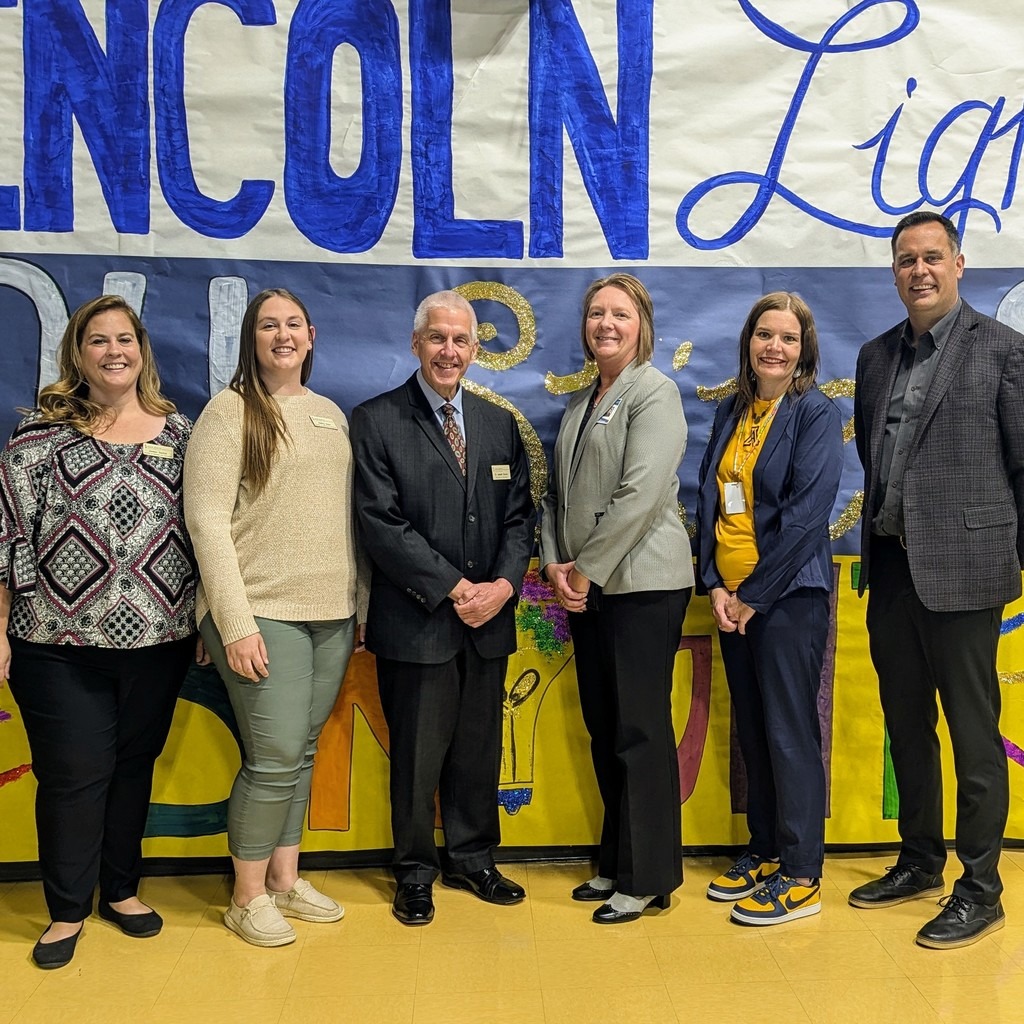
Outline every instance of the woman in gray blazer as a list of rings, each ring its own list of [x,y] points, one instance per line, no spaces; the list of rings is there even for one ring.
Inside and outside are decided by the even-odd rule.
[[[573,890],[573,899],[603,903],[592,915],[597,924],[636,920],[650,904],[664,909],[682,879],[680,807],[676,745],[671,716],[672,674],[685,612],[694,580],[689,540],[679,516],[677,470],[684,454],[687,430],[677,386],[653,366],[653,312],[651,298],[639,279],[619,272],[592,283],[584,297],[581,336],[584,353],[600,370],[596,384],[571,397],[556,441],[553,474],[543,505],[540,562],[558,600],[569,612],[582,712],[590,735],[593,761],[604,810],[597,875]]]

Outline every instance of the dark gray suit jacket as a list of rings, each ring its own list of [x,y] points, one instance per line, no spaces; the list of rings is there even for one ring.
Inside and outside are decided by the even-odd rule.
[[[469,639],[482,657],[503,657],[516,651],[515,598],[509,600],[494,618],[474,630],[460,620],[448,595],[462,576],[476,583],[506,578],[518,594],[532,552],[535,511],[530,493],[528,464],[515,420],[510,413],[464,390],[462,397],[467,439],[467,473],[465,478],[414,375],[400,387],[361,404],[352,413],[350,431],[355,457],[355,499],[359,539],[373,566],[367,621],[367,646],[375,655],[421,664],[440,664],[455,656]]]
[[[905,540],[914,587],[924,606],[934,611],[961,611],[997,607],[1021,595],[1021,567],[1024,562],[1024,336],[964,304],[943,349],[922,410],[903,480]],[[902,323],[862,347],[857,361],[855,407],[856,444],[866,474],[862,520],[860,593],[869,581],[871,522],[884,498],[878,477],[889,402],[898,367]]]

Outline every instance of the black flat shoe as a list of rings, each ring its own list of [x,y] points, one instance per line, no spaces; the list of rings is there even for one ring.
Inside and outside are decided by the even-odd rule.
[[[434,910],[431,885],[416,883],[399,883],[397,887],[392,909],[393,916],[404,925],[417,926],[429,924],[433,920]]]
[[[442,873],[442,883],[448,887],[469,891],[483,901],[498,905],[512,905],[522,902],[525,898],[525,890],[518,884],[502,875],[495,866],[464,874],[454,873]]]
[[[588,881],[574,888],[571,893],[572,900],[587,902],[603,902],[608,900],[614,892],[614,889],[601,889],[592,887]]]
[[[50,943],[43,943],[42,939],[49,930],[49,925],[32,950],[32,960],[39,968],[47,970],[59,968],[67,965],[72,961],[78,940],[82,933],[82,928],[75,934],[67,938]]]
[[[624,923],[638,919],[646,909],[667,909],[671,901],[671,895],[655,896],[643,910],[626,912],[618,911],[612,908],[610,903],[606,903],[593,912],[592,919],[595,923],[606,924]]]
[[[124,934],[138,938],[146,938],[156,936],[161,931],[163,924],[162,918],[156,911],[150,910],[146,913],[140,914],[125,914],[116,910],[108,903],[101,900],[98,904],[98,913],[101,918],[119,927]]]

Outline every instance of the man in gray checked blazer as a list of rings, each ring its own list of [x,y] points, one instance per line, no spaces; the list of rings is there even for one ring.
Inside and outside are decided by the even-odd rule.
[[[897,863],[885,876],[852,890],[850,904],[869,909],[942,894],[945,858],[940,750],[936,732],[938,692],[952,739],[957,783],[956,853],[964,868],[941,912],[917,932],[918,945],[948,949],[971,944],[1004,924],[998,863],[1008,808],[1008,767],[999,727],[1000,697],[996,657],[1003,605],[1021,595],[1021,567],[1024,560],[1024,336],[971,308],[957,293],[964,262],[956,226],[936,213],[918,212],[901,219],[892,236],[893,274],[909,319],[862,347],[857,363],[855,413],[857,447],[865,472],[859,592],[869,585],[867,624],[898,788],[901,849]]]

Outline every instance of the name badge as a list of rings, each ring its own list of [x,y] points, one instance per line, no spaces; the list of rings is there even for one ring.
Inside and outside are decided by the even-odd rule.
[[[596,425],[605,425],[609,423],[617,411],[618,408],[622,401],[622,397],[616,399],[610,408],[597,420]]]
[[[725,482],[724,492],[725,500],[725,512],[729,515],[745,513],[746,508],[742,482]]]
[[[315,427],[324,429],[337,430],[338,428],[334,420],[330,417],[326,417],[310,415],[310,420]]]
[[[492,464],[491,468],[492,480],[511,480],[510,465],[503,464]]]
[[[142,451],[143,455],[164,459],[170,459],[174,458],[175,452],[173,447],[152,442],[145,442],[142,446]]]

